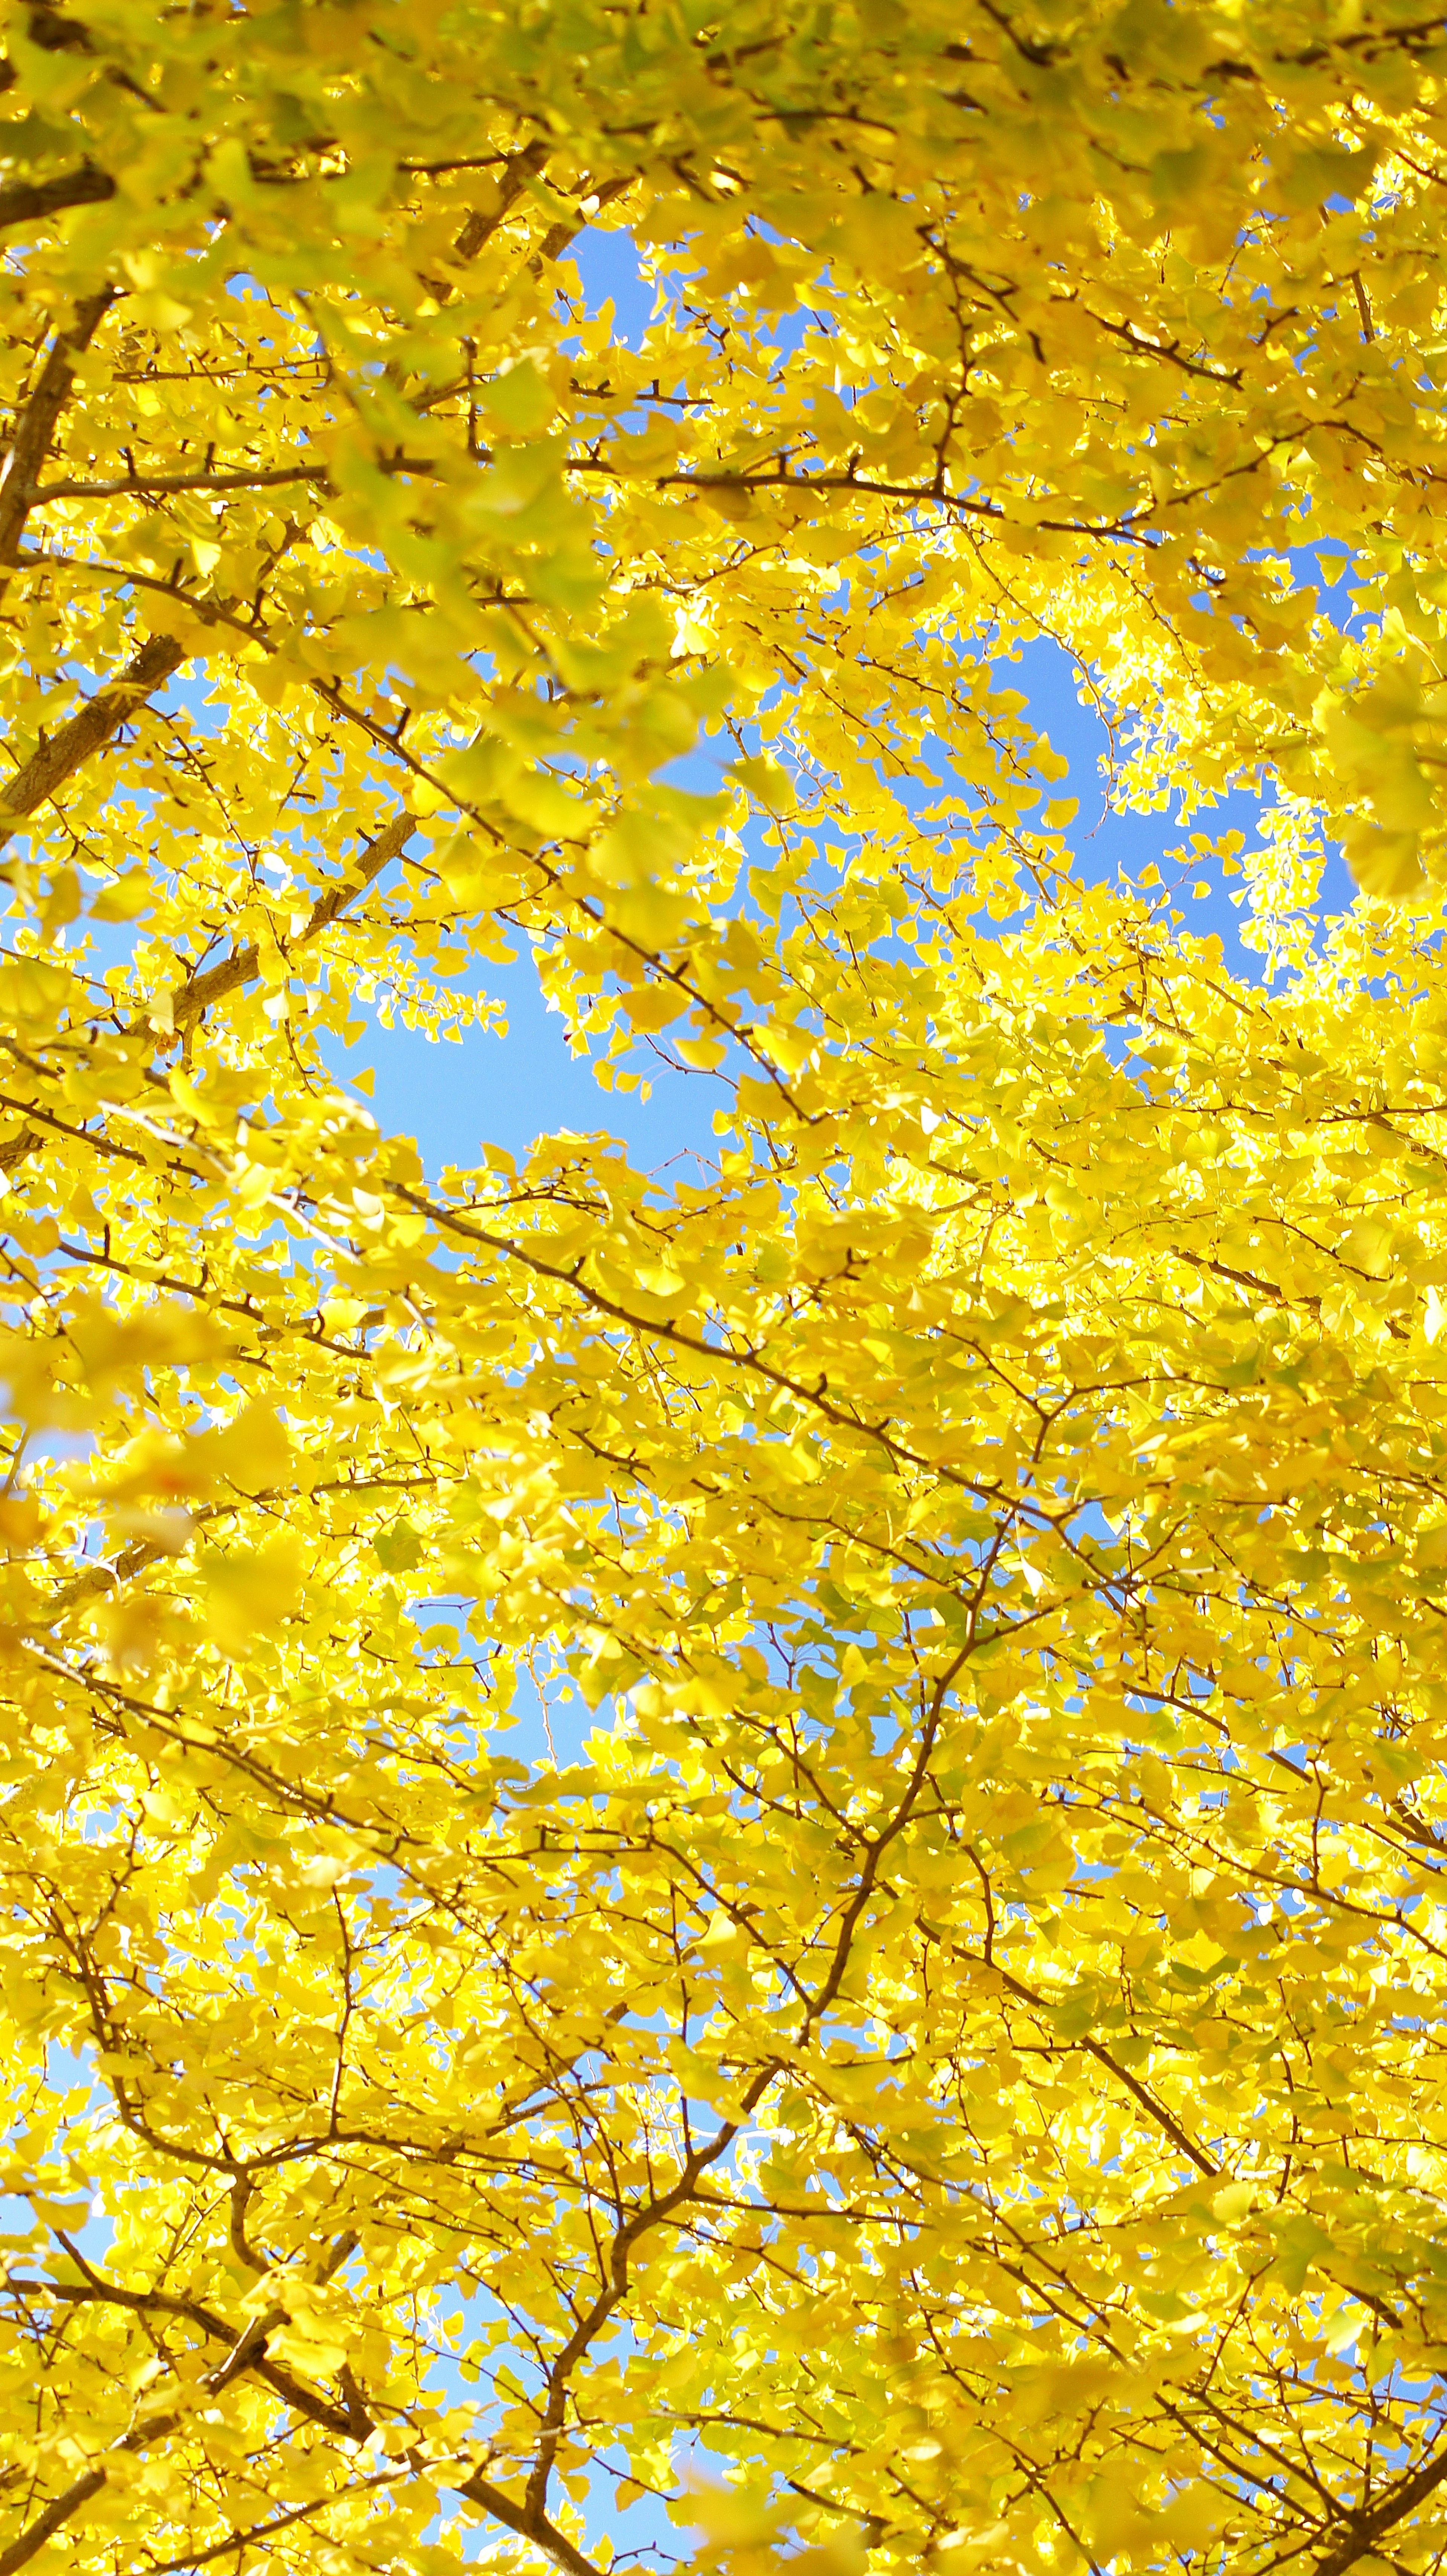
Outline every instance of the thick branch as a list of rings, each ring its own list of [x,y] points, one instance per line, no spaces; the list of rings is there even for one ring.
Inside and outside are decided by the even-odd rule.
[[[90,38],[85,28],[53,7],[42,5],[32,9],[28,15],[25,32],[29,42],[43,51],[91,51]],[[0,94],[15,85],[19,76],[13,63],[0,56]]]
[[[15,564],[27,517],[35,499],[35,479],[51,446],[62,410],[69,398],[79,360],[117,294],[109,284],[78,304],[73,325],[54,340],[36,387],[20,413],[4,467],[0,471],[0,563]],[[14,192],[0,190],[0,210]]]
[[[543,2513],[528,2513],[478,2472],[456,2491],[469,2501],[477,2504],[514,2533],[530,2540],[572,2576],[600,2576],[600,2570]]]
[[[16,182],[0,189],[0,230],[25,222],[37,222],[50,215],[79,204],[103,202],[115,195],[115,183],[108,174],[87,164],[43,182]]]
[[[16,2538],[0,2555],[0,2576],[9,2576],[28,2562],[107,2482],[107,2471],[102,2467],[90,2469],[58,2496]],[[132,2440],[126,2447],[136,2447]]]
[[[88,2278],[79,2284],[11,2280],[11,2290],[67,2304],[109,2304],[144,2313],[177,2315],[231,2347],[225,2359],[206,2375],[203,2384],[214,2396],[245,2372],[260,2377],[289,2407],[325,2430],[349,2441],[366,2440],[377,2427],[360,2399],[345,2413],[298,2382],[288,2371],[268,2361],[265,2348],[268,2335],[285,2315],[280,2307],[255,2320],[239,2335],[202,2303],[160,2291],[132,2292],[109,2283],[83,2263]],[[478,2471],[455,2490],[518,2535],[529,2539],[572,2576],[601,2576],[597,2567],[541,2512],[516,2503]],[[24,2566],[67,2521],[106,2484],[106,2469],[98,2465],[55,2498],[0,2556],[0,2576]],[[121,2451],[138,2451],[173,2430],[181,2418],[169,2414],[135,2430],[114,2447]],[[356,2245],[356,2236],[349,2231],[333,2245],[318,2277],[330,2279]],[[416,2471],[421,2454],[407,2454],[407,2466]]]
[[[0,1145],[0,1171],[8,1175],[45,1141],[40,1133],[26,1124],[15,1136]]]
[[[547,159],[549,144],[545,138],[537,137],[509,159],[497,189],[497,203],[489,214],[474,208],[466,218],[453,244],[454,257],[465,263],[474,259],[500,225],[531,177],[541,171]]]
[[[136,712],[137,707],[173,675],[186,658],[185,648],[169,636],[153,636],[141,648],[119,678],[94,696],[47,741],[43,742],[0,794],[0,845]]]
[[[295,464],[273,468],[244,468],[217,472],[204,470],[151,475],[134,473],[98,481],[79,478],[58,479],[38,487],[32,498],[36,507],[56,500],[136,496],[143,499],[161,493],[255,491],[304,482],[330,486],[326,467],[303,460]],[[431,470],[427,460],[405,458],[383,460],[380,470],[421,473]]]
[[[1346,2537],[1315,2562],[1311,2576],[1342,2576],[1361,2558],[1378,2553],[1378,2542],[1447,2479],[1447,2448],[1403,2480],[1375,2509],[1350,2515]]]
[[[591,191],[593,212],[586,215],[580,213],[577,219],[560,220],[548,230],[531,263],[535,272],[545,263],[559,259],[597,212],[623,194],[633,183],[635,174],[630,171],[614,177]]]

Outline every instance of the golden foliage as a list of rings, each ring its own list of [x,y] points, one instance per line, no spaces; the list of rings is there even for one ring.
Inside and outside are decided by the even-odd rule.
[[[5,2221],[0,2576],[53,2549],[89,2570],[607,2568],[639,2496],[673,2499],[700,2443],[727,2467],[707,2564],[1016,2570],[1439,2567],[1443,2440],[1447,1473],[1441,238],[1447,36],[1409,0],[883,0],[702,10],[580,0],[8,3],[3,19],[5,935],[0,988],[10,1473],[0,1508]],[[437,1177],[327,1070],[372,1007],[443,1038],[487,1013],[476,976],[515,940],[607,1082],[636,1083],[652,1047],[711,1086],[717,1157],[650,1178],[605,1136],[560,1135]],[[1087,883],[1014,660],[1047,639],[1122,730],[1116,806],[1263,799],[1247,880],[1273,976],[1243,983],[1158,887]],[[582,292],[579,232],[631,242],[655,303],[635,348]],[[597,1719],[575,1763],[519,1760],[517,1729],[577,1694]],[[1370,898],[1314,942],[1314,878],[1336,834]],[[706,725],[728,737],[717,795],[669,778]]]

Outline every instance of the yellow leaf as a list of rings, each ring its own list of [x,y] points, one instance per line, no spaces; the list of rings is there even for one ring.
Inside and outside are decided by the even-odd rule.
[[[203,1586],[204,1619],[209,1634],[225,1655],[242,1656],[255,1638],[273,1633],[297,1608],[301,1595],[302,1567],[301,1552],[293,1540],[283,1537],[256,1551],[227,1553],[209,1552],[199,1560],[198,1570]]]

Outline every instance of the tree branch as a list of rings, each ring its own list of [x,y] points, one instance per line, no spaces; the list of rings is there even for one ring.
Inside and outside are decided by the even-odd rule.
[[[123,497],[131,494],[143,499],[161,493],[248,491],[270,489],[299,482],[328,483],[327,468],[302,461],[294,466],[148,475],[134,473],[101,481],[88,481],[82,478],[62,479],[39,486],[32,497],[35,507],[62,499]],[[425,472],[430,470],[426,460],[405,459],[395,464],[390,459],[382,470]]]
[[[115,183],[108,174],[89,164],[42,182],[15,182],[0,189],[0,230],[24,222],[35,222],[74,205],[107,201],[115,195]]]
[[[7,841],[23,822],[135,713],[139,705],[167,681],[187,658],[186,649],[171,637],[158,634],[142,646],[120,677],[88,701],[53,737],[41,744],[0,794],[0,845]]]
[[[377,2427],[360,2400],[347,2414],[266,2359],[265,2338],[285,2317],[280,2307],[253,2321],[239,2334],[201,2303],[160,2291],[129,2291],[107,2282],[67,2246],[88,2277],[80,2284],[11,2280],[10,2289],[74,2306],[93,2303],[181,2317],[231,2347],[225,2359],[206,2375],[203,2385],[216,2396],[245,2371],[259,2377],[297,2413],[335,2435],[353,2442],[367,2439]],[[601,2570],[541,2512],[518,2504],[477,2470],[454,2491],[548,2554],[571,2576],[601,2576]],[[98,2464],[51,2501],[0,2557],[0,2576],[8,2576],[27,2563],[66,2522],[107,2483],[106,2469]],[[181,2417],[171,2413],[135,2430],[114,2446],[117,2451],[137,2451],[174,2429]],[[333,2244],[318,2277],[330,2279],[356,2245],[357,2237],[350,2230]],[[416,2473],[422,2454],[408,2453],[407,2466]]]
[[[92,51],[88,30],[50,5],[40,5],[30,9],[25,32],[29,42],[42,51]],[[20,77],[15,66],[8,58],[0,57],[0,95],[9,90]]]
[[[0,2576],[9,2576],[28,2562],[79,2509],[107,2484],[107,2471],[102,2467],[89,2470],[53,2500],[0,2555]],[[122,2448],[136,2448],[134,2437],[128,2437]]]
[[[72,389],[76,367],[105,313],[116,299],[117,290],[109,284],[78,304],[73,325],[54,340],[36,387],[20,413],[4,467],[0,469],[0,563],[14,565],[27,518],[35,498],[35,479],[53,441],[58,421]],[[0,191],[0,210],[7,196],[15,191]]]
[[[1311,2576],[1341,2576],[1364,2556],[1376,2554],[1378,2541],[1447,2479],[1447,2448],[1412,2472],[1375,2510],[1344,2515],[1349,2535],[1314,2564]]]
[[[301,932],[288,945],[287,956],[306,946],[334,921],[348,904],[374,881],[394,856],[398,855],[415,827],[415,816],[405,811],[390,822],[365,849],[358,867],[317,899]],[[172,995],[173,1026],[179,1030],[199,1018],[210,1007],[260,974],[260,951],[253,942],[212,967],[187,979]]]

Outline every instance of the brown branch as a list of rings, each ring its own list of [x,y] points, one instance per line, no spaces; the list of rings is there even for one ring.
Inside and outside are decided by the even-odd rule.
[[[155,475],[135,474],[91,482],[77,477],[41,484],[31,497],[35,506],[62,499],[136,496],[143,498],[162,493],[264,490],[304,481],[330,486],[328,471],[323,465],[303,461],[294,465],[215,472],[199,471]],[[427,459],[380,460],[380,471],[430,472]]]
[[[204,2549],[190,2551],[182,2558],[147,2566],[146,2576],[189,2576],[189,2571],[234,2554],[239,2568],[244,2551],[267,2544],[273,2536],[356,2495],[365,2495],[398,2483],[402,2470],[379,2472],[292,2507],[268,2521],[240,2529],[234,2528],[225,2538]]]
[[[16,1136],[0,1145],[0,1172],[11,1174],[45,1139],[34,1129],[25,1124]]]
[[[572,2576],[600,2576],[600,2570],[544,2515],[530,2515],[478,2471],[455,2491],[480,2506],[515,2534],[528,2539],[550,2556]]]
[[[910,484],[831,470],[800,474],[786,467],[760,468],[741,471],[685,469],[655,477],[657,490],[684,489],[706,498],[712,490],[747,494],[775,490],[809,497],[822,493],[901,502],[918,509],[931,507],[1000,527],[1016,525],[1002,501],[953,491],[936,482]],[[1155,504],[1144,500],[1134,515],[1090,521],[1077,516],[1032,518],[1027,524],[1033,529],[1144,546]],[[565,471],[604,476],[622,482],[626,471],[608,459],[583,456],[565,459]],[[1199,497],[1194,493],[1172,499]]]
[[[998,1489],[952,1464],[928,1457],[890,1430],[888,1413],[871,1422],[830,1398],[822,1380],[815,1386],[768,1362],[757,1348],[710,1342],[665,1318],[647,1318],[592,1286],[581,1275],[581,1260],[569,1265],[549,1262],[519,1242],[462,1219],[427,1196],[399,1183],[392,1185],[394,1196],[447,1232],[482,1245],[579,1297],[592,1311],[609,1316],[630,1331],[690,1352],[714,1365],[739,1368],[790,1395],[836,1429],[878,1444],[894,1462],[934,1475],[985,1503],[1006,1509],[1010,1518],[1034,1516],[1041,1525],[1048,1525],[1047,1515],[1026,1496],[1006,1506]]]
[[[1102,2043],[1087,2034],[1077,2038],[1063,2039],[1057,2044],[1066,2049],[1079,2048],[1089,2055],[1129,2092],[1147,2116],[1207,2180],[1219,2180],[1223,2169],[1196,2143],[1168,2108]],[[993,1973],[1008,1992],[1027,2007],[1049,2019],[1050,2003],[994,1962]]]
[[[138,1150],[118,1143],[85,1129],[83,1124],[65,1120],[35,1101],[18,1101],[6,1090],[0,1090],[0,1108],[29,1119],[36,1118],[70,1142],[84,1142],[93,1150],[112,1159],[124,1159],[144,1169],[148,1158]],[[35,1137],[34,1144],[44,1141]]]
[[[75,205],[108,201],[115,193],[115,183],[109,175],[89,164],[42,182],[15,182],[0,189],[0,230],[21,223],[37,221]]]
[[[41,5],[31,9],[26,24],[26,35],[29,42],[44,51],[91,51],[91,41],[87,29],[51,6]],[[0,56],[0,95],[14,86],[19,77],[16,67],[6,58]]]
[[[97,2286],[10,2283],[18,2291],[37,2290],[57,2301],[111,2303],[143,2312],[151,2307],[178,2314],[233,2343],[230,2354],[202,2383],[211,2394],[218,2394],[243,2370],[252,2370],[298,2411],[345,2434],[349,2422],[265,2359],[265,2333],[282,2320],[280,2311],[248,2328],[239,2339],[201,2307],[160,2294],[126,2293],[94,2278]],[[29,2562],[65,2524],[108,2484],[108,2469],[98,2462],[52,2500],[0,2555],[0,2576],[9,2576]],[[169,2435],[184,2418],[176,2411],[133,2428],[112,2447],[114,2454],[136,2454]]]
[[[142,498],[173,493],[259,491],[302,482],[312,483],[328,495],[336,492],[328,466],[303,457],[290,465],[151,474],[132,472],[125,476],[92,481],[81,478],[63,478],[37,486],[31,497],[35,508],[56,500],[136,496]],[[386,475],[435,476],[439,470],[437,459],[403,452],[373,455],[371,469]]]
[[[591,215],[580,216],[579,220],[563,219],[555,223],[545,235],[530,264],[536,274],[544,263],[557,260],[592,219]],[[599,211],[626,191],[633,183],[635,173],[627,172],[606,182],[591,192],[595,211]]]
[[[289,956],[307,945],[330,925],[357,895],[366,889],[401,850],[415,827],[415,816],[405,811],[390,822],[365,849],[355,872],[347,875],[317,899],[301,932],[288,945],[284,953]],[[179,1029],[198,1019],[209,1008],[260,974],[260,951],[253,942],[212,967],[187,979],[172,995],[173,1026]]]
[[[86,759],[112,737],[145,699],[163,685],[188,657],[184,647],[168,635],[156,635],[147,640],[118,679],[92,697],[53,737],[41,744],[0,794],[0,845],[81,766]]]
[[[0,563],[12,565],[17,561],[20,542],[35,495],[35,478],[53,441],[59,419],[72,390],[77,365],[118,291],[108,284],[78,304],[72,326],[55,338],[34,390],[19,415],[4,467],[0,471]],[[0,192],[0,206],[8,192]]]
[[[366,2440],[377,2427],[354,2389],[352,2407],[345,2413],[266,2358],[265,2339],[286,2314],[280,2307],[253,2321],[240,2335],[201,2303],[160,2291],[129,2291],[107,2282],[67,2246],[88,2277],[80,2284],[10,2280],[11,2290],[64,2303],[115,2305],[139,2313],[172,2314],[195,2324],[213,2340],[223,2340],[231,2347],[225,2359],[205,2375],[202,2385],[215,2396],[243,2372],[258,2376],[301,2416],[346,2441]],[[545,2515],[519,2505],[478,2471],[455,2491],[549,2554],[571,2576],[601,2576],[601,2571]],[[51,2502],[0,2557],[0,2576],[22,2567],[107,2481],[106,2468],[97,2465]],[[171,2413],[133,2431],[114,2447],[119,2451],[137,2451],[173,2430],[181,2418]],[[330,2249],[319,2278],[330,2279],[358,2242],[349,2230]],[[407,2466],[416,2474],[422,2455],[409,2452]]]
[[[537,137],[509,159],[503,177],[498,183],[497,205],[489,214],[474,208],[468,215],[453,243],[453,256],[466,263],[473,259],[500,226],[515,200],[523,191],[529,178],[541,171],[548,155],[549,143],[545,138]]]
[[[103,2468],[92,2468],[56,2497],[0,2555],[0,2576],[9,2576],[28,2562],[78,2510],[107,2484],[107,2471]],[[116,2447],[123,2450],[133,2450],[140,2446],[133,2434]]]
[[[564,2427],[570,2382],[574,2368],[628,2294],[630,2260],[635,2243],[695,2198],[698,2181],[730,2147],[782,2068],[778,2060],[771,2060],[757,2070],[743,2094],[738,2117],[722,2119],[712,2138],[686,2154],[669,2189],[655,2194],[616,2228],[608,2251],[608,2278],[547,2372],[548,2399],[524,2504],[509,2526],[535,2539],[552,2528],[546,2517],[547,2488]],[[575,2576],[586,2576],[588,2562],[576,2551],[560,2560]],[[545,2543],[559,2556],[552,2539]]]
[[[1378,2541],[1447,2479],[1447,2448],[1412,2472],[1374,2511],[1344,2514],[1349,2535],[1313,2565],[1312,2576],[1341,2576],[1364,2556],[1376,2554]]]

